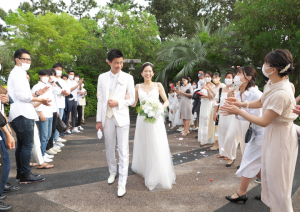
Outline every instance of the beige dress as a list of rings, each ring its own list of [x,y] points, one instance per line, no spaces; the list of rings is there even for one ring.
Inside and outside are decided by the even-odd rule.
[[[292,186],[298,150],[298,140],[296,130],[292,122],[297,118],[296,114],[292,113],[292,110],[296,104],[292,89],[288,78],[275,84],[270,84],[270,80],[267,84],[261,99],[263,106],[263,113],[267,110],[272,110],[280,115],[269,125],[265,129],[262,150],[261,161],[262,201],[275,212],[291,212],[293,211],[291,198]]]
[[[191,119],[192,117],[192,102],[190,97],[189,99],[186,95],[180,94],[180,103],[179,107],[180,115],[180,119]],[[186,92],[189,88],[190,92],[189,94],[193,95],[193,89],[191,85],[189,84],[189,85],[180,87],[180,91]]]

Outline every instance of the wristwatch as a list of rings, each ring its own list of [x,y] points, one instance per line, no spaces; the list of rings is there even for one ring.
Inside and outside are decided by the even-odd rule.
[[[37,93],[37,92],[36,90],[35,94],[38,98],[39,95]]]

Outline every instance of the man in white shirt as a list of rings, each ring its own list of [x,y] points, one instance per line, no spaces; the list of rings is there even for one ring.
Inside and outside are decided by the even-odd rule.
[[[83,80],[84,79],[80,79],[77,83],[74,79],[75,75],[75,73],[72,69],[71,71],[69,71],[67,84],[69,87],[72,95],[69,99],[71,107],[72,126],[72,132],[76,133],[80,133],[80,131],[76,128],[77,110],[77,97],[78,87],[82,84]]]
[[[33,104],[30,102],[40,102],[44,105],[50,105],[51,100],[49,100],[42,98],[36,98],[48,89],[46,86],[44,89],[38,90],[33,94],[31,92],[29,83],[26,76],[26,72],[30,67],[31,61],[30,54],[27,50],[23,49],[17,49],[14,54],[14,58],[16,65],[10,73],[8,79],[7,88],[9,96],[13,99],[14,103],[10,106],[9,121],[17,136],[17,147],[15,155],[16,159],[17,170],[17,174],[16,178],[20,179],[20,183],[30,183],[43,181],[45,178],[35,174],[31,174],[30,164],[31,153],[34,141],[34,126],[36,115]]]
[[[47,158],[48,154],[44,154],[46,153],[46,148],[52,132],[53,112],[53,106],[55,102],[53,98],[52,89],[50,89],[40,97],[45,98],[52,100],[51,105],[51,106],[40,105],[34,109],[37,111],[39,117],[39,121],[37,121],[37,125],[39,129],[41,146],[42,156],[44,157],[44,161],[45,161],[50,158]],[[38,72],[40,80],[37,84],[33,86],[32,91],[32,93],[34,93],[38,90],[43,88],[47,86],[50,88],[51,86],[49,83],[49,71],[46,69],[42,69]]]
[[[58,94],[56,99],[57,101],[57,106],[59,109],[58,111],[60,119],[63,120],[64,111],[65,107],[65,96],[69,96],[70,94],[70,90],[68,86],[64,80],[62,79],[61,79],[63,67],[62,64],[58,63],[55,63],[52,68],[56,71],[56,82],[60,85],[62,90],[61,94]],[[59,137],[59,132],[56,130],[54,134],[54,141],[64,142],[67,141]]]

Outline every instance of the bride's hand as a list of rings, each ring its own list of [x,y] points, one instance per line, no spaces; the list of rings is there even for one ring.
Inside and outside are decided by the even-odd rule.
[[[241,102],[235,97],[229,97],[225,99],[226,103],[226,104],[231,105],[238,106],[236,107],[241,107],[240,103],[241,105]]]

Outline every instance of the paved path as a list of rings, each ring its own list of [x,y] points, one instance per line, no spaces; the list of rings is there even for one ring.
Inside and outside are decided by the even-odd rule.
[[[49,211],[53,212],[66,211],[138,211],[188,211],[207,212],[211,211],[224,212],[257,211],[261,212],[270,211],[262,202],[255,200],[253,196],[260,193],[260,186],[251,181],[248,194],[249,199],[244,206],[243,202],[239,204],[230,203],[225,199],[225,195],[230,195],[237,191],[240,182],[240,178],[235,177],[236,168],[241,161],[241,154],[239,150],[235,163],[229,168],[225,167],[226,162],[216,158],[217,152],[201,148],[195,138],[196,132],[192,133],[183,140],[179,140],[182,136],[175,131],[171,131],[167,125],[170,149],[174,159],[175,169],[177,177],[176,184],[171,191],[151,192],[145,188],[143,178],[135,174],[130,169],[127,186],[127,194],[122,198],[117,198],[117,182],[109,186],[106,181],[109,175],[104,148],[104,140],[96,139],[95,118],[88,118],[85,123],[83,133],[67,137],[66,146],[62,148],[62,152],[55,156],[54,161],[55,168],[48,170],[40,170],[32,169],[33,173],[39,173],[47,179],[43,182],[30,185],[21,185],[22,189],[17,192],[9,194],[6,203],[14,204],[14,211],[29,212],[40,212]],[[293,196],[294,212],[300,211],[300,193],[299,189],[300,183],[300,164],[298,160],[293,189]],[[16,170],[14,155],[14,150],[9,151],[12,163],[9,182],[16,184],[15,180]],[[136,117],[132,117],[130,132],[130,155],[132,152]]]

